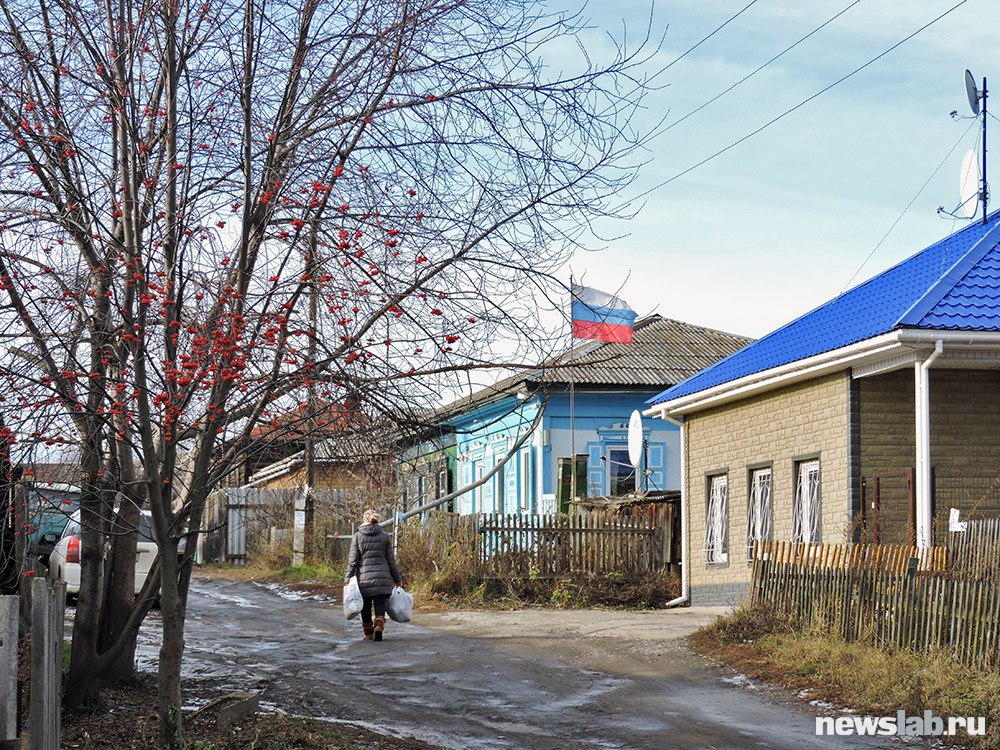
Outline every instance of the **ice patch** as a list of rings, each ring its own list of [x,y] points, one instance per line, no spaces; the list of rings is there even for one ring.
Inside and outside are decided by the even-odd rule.
[[[283,585],[271,582],[262,583],[254,581],[254,585],[268,590],[284,599],[291,601],[308,601],[333,602],[337,600],[333,597],[291,589]]]
[[[727,677],[722,679],[723,682],[739,687],[751,690],[758,690],[759,688],[752,680],[742,673],[740,673],[731,677]]]
[[[256,604],[245,598],[237,595],[228,594],[215,590],[206,589],[198,592],[204,597],[232,603],[237,606],[249,608],[259,608],[260,605]]]

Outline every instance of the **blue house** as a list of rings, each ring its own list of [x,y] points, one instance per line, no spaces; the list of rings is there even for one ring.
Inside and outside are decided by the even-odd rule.
[[[748,344],[750,339],[653,315],[637,321],[632,344],[585,341],[531,370],[522,372],[446,406],[436,414],[438,434],[406,450],[401,459],[401,481],[404,491],[404,509],[412,509],[465,487],[471,487],[452,501],[450,509],[460,513],[545,513],[556,512],[561,458],[564,466],[562,481],[567,481],[577,455],[577,496],[616,496],[639,490],[678,490],[681,484],[679,427],[666,421],[650,420],[644,427],[647,448],[644,465],[637,472],[629,461],[626,440],[629,415],[662,390],[663,382],[676,383]]]

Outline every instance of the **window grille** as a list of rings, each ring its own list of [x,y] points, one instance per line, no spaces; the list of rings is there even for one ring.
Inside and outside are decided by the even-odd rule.
[[[813,543],[821,541],[821,522],[822,518],[821,507],[820,463],[817,459],[798,463],[796,474],[796,487],[793,520],[793,540],[797,542]]]
[[[748,509],[748,529],[747,548],[748,559],[753,559],[756,542],[770,540],[772,536],[772,521],[773,517],[772,502],[772,471],[769,467],[751,471],[750,491]]]
[[[728,562],[728,475],[718,475],[711,477],[707,513],[706,536],[706,560],[710,563],[723,563]]]

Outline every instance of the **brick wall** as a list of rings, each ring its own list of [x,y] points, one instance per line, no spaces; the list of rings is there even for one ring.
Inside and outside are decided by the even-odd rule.
[[[850,525],[850,456],[849,452],[850,382],[846,371],[686,416],[687,497],[690,505],[689,543],[693,604],[699,604],[699,591],[703,592],[704,603],[725,603],[746,589],[750,573],[745,552],[750,469],[769,462],[772,466],[773,522],[774,539],[791,539],[796,458],[817,455],[821,463],[822,513],[822,540],[829,542],[845,542]],[[708,488],[707,475],[720,469],[729,472],[729,563],[720,566],[706,563],[704,547]]]
[[[931,459],[937,478],[937,507],[936,540],[943,543],[946,530],[948,507],[957,507],[972,514],[997,515],[1000,511],[1000,372],[992,370],[932,369],[930,373],[931,430]],[[867,477],[915,465],[914,373],[912,368],[860,379],[861,471]],[[908,532],[908,503],[905,481],[884,479],[881,483],[881,517],[884,541],[894,541],[900,528]]]

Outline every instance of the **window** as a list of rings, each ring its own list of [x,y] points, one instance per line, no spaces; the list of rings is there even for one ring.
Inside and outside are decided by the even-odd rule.
[[[446,464],[441,461],[439,467],[435,475],[435,499],[438,499],[448,494],[447,483],[448,478]]]
[[[532,489],[530,468],[531,464],[531,453],[527,449],[520,452],[520,496],[519,509],[523,512],[531,512],[532,506],[531,500],[533,495]]]
[[[507,511],[505,503],[507,466],[505,463],[493,477],[494,489],[494,506],[497,513],[504,515]]]
[[[627,449],[619,448],[608,449],[607,456],[608,460],[609,492],[610,496],[620,496],[636,490],[636,472],[630,461]]]
[[[819,460],[809,460],[796,463],[796,484],[793,514],[793,542],[815,543],[821,541],[821,505],[820,464]]]
[[[709,493],[707,509],[706,540],[705,545],[707,563],[728,563],[728,475],[720,474],[709,478]]]
[[[484,512],[484,502],[485,498],[484,485],[480,485],[471,491],[472,503],[472,512]],[[472,482],[478,482],[482,479],[484,474],[483,465],[475,460],[472,464]]]
[[[755,542],[770,540],[772,536],[772,468],[761,468],[751,471],[750,478],[750,488],[748,508],[748,559],[754,559]]]

